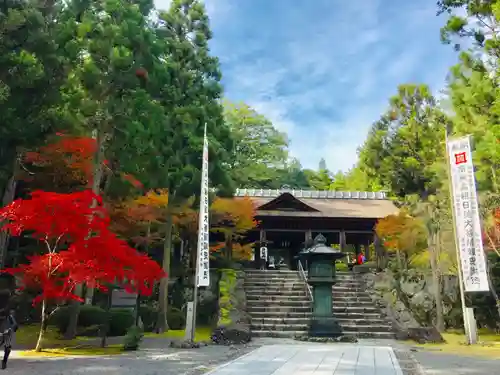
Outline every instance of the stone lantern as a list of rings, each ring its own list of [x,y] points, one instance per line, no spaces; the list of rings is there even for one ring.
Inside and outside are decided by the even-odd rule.
[[[312,287],[313,305],[312,317],[309,329],[310,336],[321,337],[335,337],[343,335],[341,328],[333,316],[332,307],[332,288],[336,281],[336,276],[335,261],[346,255],[339,250],[326,246],[326,239],[321,233],[314,239],[313,246],[301,252],[300,257],[307,259],[307,269],[308,273],[307,282]]]

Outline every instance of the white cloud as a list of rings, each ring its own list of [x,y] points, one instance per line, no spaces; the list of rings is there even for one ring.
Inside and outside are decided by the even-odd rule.
[[[434,49],[439,43],[439,22],[435,17],[435,0],[425,0],[425,4],[409,2],[397,7],[389,7],[385,0],[321,1],[307,6],[305,1],[300,2],[301,6],[290,6],[284,1],[273,0],[273,4],[284,4],[282,8],[278,6],[252,7],[252,0],[242,0],[238,4],[224,0],[205,0],[215,36],[211,48],[223,64],[224,83],[228,99],[236,101],[242,100],[270,119],[278,129],[287,132],[291,141],[291,152],[306,168],[317,168],[320,159],[324,157],[330,170],[348,170],[357,160],[357,149],[365,140],[368,129],[386,108],[388,98],[395,94],[398,83],[421,82],[430,84],[432,88],[441,87],[449,63],[437,63],[450,55],[429,55],[428,40],[435,40]],[[157,5],[165,4],[167,0],[156,0]]]

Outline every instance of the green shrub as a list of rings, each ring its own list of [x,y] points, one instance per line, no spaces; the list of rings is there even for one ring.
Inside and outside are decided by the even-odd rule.
[[[147,332],[152,332],[154,329],[156,322],[158,314],[157,310],[153,307],[148,305],[143,305],[141,306],[140,307],[140,316],[144,327],[144,331]]]
[[[97,306],[85,305],[81,305],[78,320],[78,326],[81,328],[87,328],[96,326],[100,326],[105,323],[106,319],[106,312],[101,308]],[[52,315],[48,324],[56,326],[60,333],[64,333],[68,326],[70,318],[71,310],[71,306],[63,306]]]
[[[169,328],[173,330],[177,330],[184,329],[186,323],[185,319],[185,315],[180,309],[173,307],[167,309],[167,320]]]
[[[136,326],[133,326],[128,329],[124,339],[123,348],[126,351],[134,351],[138,349],[141,342],[143,338],[143,332],[140,328]]]
[[[336,270],[339,271],[347,271],[348,269],[348,265],[342,262],[339,262],[335,264]]]
[[[109,316],[109,325],[108,336],[122,336],[126,334],[130,327],[134,325],[135,321],[134,312],[132,309],[122,308],[114,308],[110,309]]]

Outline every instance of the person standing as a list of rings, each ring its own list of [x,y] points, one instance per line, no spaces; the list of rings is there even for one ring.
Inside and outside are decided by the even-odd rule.
[[[11,352],[12,348],[12,343],[13,343],[18,326],[17,322],[14,316],[14,310],[10,310],[2,325],[1,340],[2,345],[3,343],[4,349],[4,354],[1,366],[2,370],[6,369],[9,356]]]

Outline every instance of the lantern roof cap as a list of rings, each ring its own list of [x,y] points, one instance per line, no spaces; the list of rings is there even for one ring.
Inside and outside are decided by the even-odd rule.
[[[299,254],[305,256],[310,256],[315,254],[330,255],[334,258],[340,258],[346,255],[339,250],[340,249],[335,249],[325,244],[327,241],[325,237],[320,232],[315,238],[311,247],[303,250]]]

